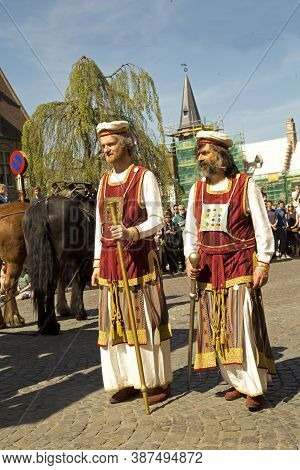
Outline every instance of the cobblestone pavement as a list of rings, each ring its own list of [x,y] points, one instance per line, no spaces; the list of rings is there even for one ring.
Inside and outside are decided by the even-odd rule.
[[[170,400],[153,407],[151,416],[145,416],[142,399],[116,405],[108,405],[108,395],[103,389],[97,343],[97,290],[85,292],[85,301],[90,314],[86,321],[78,322],[72,319],[60,318],[62,332],[58,337],[32,336],[36,330],[30,301],[19,301],[20,310],[26,317],[27,325],[22,329],[2,330],[0,336],[0,371],[1,377],[0,432],[0,449],[298,449],[300,436],[299,413],[300,400],[298,392],[300,379],[299,340],[299,307],[300,303],[299,284],[300,259],[278,262],[272,265],[269,284],[263,289],[269,333],[278,372],[266,396],[266,408],[259,412],[249,413],[244,404],[244,398],[229,403],[224,400],[223,393],[228,387],[222,381],[217,371],[193,376],[193,389],[191,393],[186,393],[187,333],[189,306],[188,302],[189,282],[185,276],[170,278],[166,277],[164,282],[173,329],[172,352],[172,362],[174,378]]]

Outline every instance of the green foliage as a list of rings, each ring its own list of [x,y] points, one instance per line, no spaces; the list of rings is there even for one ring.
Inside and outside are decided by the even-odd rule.
[[[153,80],[145,71],[131,64],[122,65],[111,77],[105,77],[93,60],[83,57],[74,64],[69,79],[64,102],[54,102],[40,105],[23,127],[22,147],[29,159],[29,175],[32,186],[39,184],[45,192],[49,192],[52,183],[59,180],[78,181],[89,181],[97,185],[106,165],[99,157],[101,153],[96,131],[98,122],[123,119],[129,122],[138,144],[138,163],[147,167],[156,175],[162,191],[163,200],[167,200],[170,181],[167,160],[167,149],[165,145],[159,101]]]

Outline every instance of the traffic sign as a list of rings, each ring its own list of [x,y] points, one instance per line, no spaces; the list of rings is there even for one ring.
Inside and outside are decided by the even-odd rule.
[[[23,175],[26,171],[28,166],[27,161],[25,154],[21,151],[17,150],[13,152],[12,152],[10,156],[10,168],[11,172],[15,175]]]

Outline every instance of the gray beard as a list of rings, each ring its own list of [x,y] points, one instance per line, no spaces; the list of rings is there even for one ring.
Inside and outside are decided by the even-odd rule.
[[[202,176],[209,178],[211,176],[215,175],[220,168],[220,165],[216,163],[208,165],[199,165],[199,170]]]

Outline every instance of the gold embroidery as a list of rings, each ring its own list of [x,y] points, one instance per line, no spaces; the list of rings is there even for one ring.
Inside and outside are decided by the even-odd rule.
[[[129,345],[134,345],[133,335],[132,330],[129,330],[125,331],[121,334],[118,334],[116,331],[113,338],[114,339],[110,338],[112,340],[112,344],[115,345],[122,343],[126,343]],[[107,332],[103,331],[100,330],[98,334],[98,345],[103,346],[105,346],[104,347],[108,345],[108,337]],[[139,344],[147,344],[147,337],[146,330],[143,329],[141,330],[142,329],[138,330],[137,331],[138,340]]]
[[[253,397],[259,396],[263,395],[261,394],[267,392],[267,388],[262,389],[262,392],[258,392],[255,394],[251,394],[250,396],[247,390],[243,390],[235,386],[234,388],[239,392],[242,394]]]
[[[159,269],[159,275],[161,275],[161,271],[160,266],[157,255],[153,249],[148,254],[149,271],[150,272],[140,277],[128,279],[129,286],[144,285],[145,283],[152,282],[157,280],[157,269]],[[103,278],[98,278],[98,282],[99,286],[109,286],[110,284],[108,280]],[[124,287],[124,283],[123,280],[116,280],[113,282],[119,286],[117,287]],[[155,259],[156,263],[153,263]]]
[[[213,352],[201,353],[196,353],[195,356],[194,369],[197,370],[211,368],[216,367],[216,354],[213,350]],[[229,349],[225,349],[223,355],[218,354],[221,363],[225,366],[234,363],[242,364],[243,360],[243,348],[231,348]]]
[[[142,188],[144,177],[145,174],[147,170],[144,170],[141,177],[139,182],[138,193],[138,204],[141,209],[143,209],[145,208],[145,204],[142,201]]]
[[[110,181],[113,170],[109,172],[108,178],[107,180],[107,184],[110,186],[118,186],[122,185],[126,183],[132,168],[133,168],[134,164],[131,164],[128,168],[126,172],[125,177],[122,181],[114,183]]]
[[[198,181],[196,181],[194,189],[194,216],[197,221],[196,212],[196,196],[198,187],[201,182],[199,179]]]
[[[103,331],[99,331],[98,338],[98,345],[105,346],[107,346],[107,332]]]
[[[247,276],[242,276],[237,278],[231,279],[226,281],[226,288],[228,288],[232,287],[236,284],[240,285],[241,284],[252,284],[253,282],[253,277],[254,276],[251,275]],[[197,285],[200,290],[213,291],[212,284],[210,283],[198,282]]]
[[[228,280],[226,282],[226,288],[229,288],[235,285],[236,284],[246,284],[253,283],[253,275],[250,275],[246,276],[242,276],[234,279]]]
[[[194,368],[196,370],[209,368],[216,367],[216,357],[215,352],[209,352],[207,353],[196,353],[195,355]]]
[[[224,194],[228,193],[231,189],[232,185],[232,179],[230,178],[228,178],[227,188],[224,190],[215,191],[210,188],[214,187],[208,183],[207,182],[206,191],[208,194]]]
[[[137,330],[137,332],[138,340],[139,344],[147,344],[147,337],[146,330]],[[127,330],[126,333],[127,341],[128,345],[134,345],[133,333],[132,330]]]
[[[248,217],[250,216],[250,212],[247,209],[247,205],[246,201],[247,195],[247,190],[250,177],[247,177],[243,190],[243,205],[244,215]]]
[[[235,363],[242,364],[243,360],[243,349],[241,348],[232,348],[228,349],[225,349],[222,354],[219,354],[219,358],[221,363],[224,365],[229,365],[233,363]]]
[[[158,278],[156,272],[151,272],[149,273],[137,278],[128,279],[129,286],[143,285],[144,284],[148,282],[154,281]],[[98,285],[101,286],[109,286],[110,284],[107,279],[99,278],[98,279]],[[117,280],[113,282],[119,286],[117,287],[124,287],[124,283],[123,280]]]

